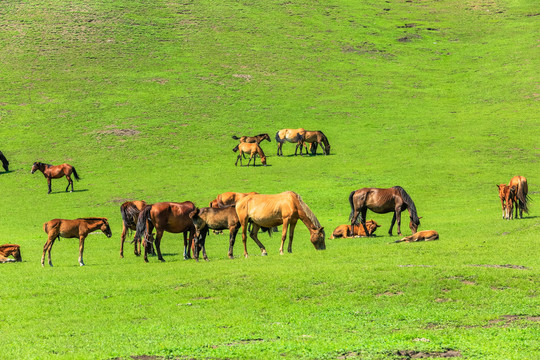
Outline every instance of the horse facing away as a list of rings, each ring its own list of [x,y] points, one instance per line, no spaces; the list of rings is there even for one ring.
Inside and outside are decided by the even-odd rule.
[[[22,262],[22,258],[20,250],[20,246],[16,244],[3,244],[5,245],[0,245],[0,263],[13,262]],[[11,259],[7,257],[12,255],[14,259]]]
[[[426,241],[430,241],[439,239],[439,235],[436,231],[432,230],[424,230],[403,238],[394,242],[394,243],[405,242],[413,242]]]
[[[355,225],[351,226],[352,225],[343,224],[345,225],[339,225],[333,232],[331,239],[340,238],[345,238],[362,237],[366,236],[366,234],[363,227],[359,225]],[[374,220],[369,220],[365,222],[368,229],[368,235],[371,236],[375,232],[377,228],[381,226],[377,224]]]
[[[528,188],[527,179],[522,176],[514,176],[510,181],[508,185],[504,184],[497,185],[502,206],[503,214],[503,219],[513,219],[513,209],[514,203],[516,204],[515,217],[518,218],[518,211],[521,218],[523,218],[523,212],[529,213],[528,204],[530,199],[528,196]]]
[[[41,171],[47,180],[48,186],[48,194],[52,193],[51,192],[51,179],[57,179],[65,176],[68,181],[68,185],[65,191],[67,192],[71,184],[71,192],[73,192],[73,182],[71,178],[71,174],[73,174],[76,180],[81,180],[77,173],[74,167],[66,163],[59,165],[54,166],[52,165],[39,162],[34,162],[31,171],[32,175],[37,170]]]
[[[310,233],[310,239],[312,243],[317,250],[322,250],[326,249],[325,242],[325,233],[323,228],[311,210],[298,194],[291,191],[287,191],[280,194],[267,195],[261,194],[248,195],[236,203],[236,210],[242,229],[242,239],[244,247],[244,256],[248,257],[247,248],[247,229],[250,221],[253,226],[250,233],[251,238],[255,241],[260,248],[263,256],[267,254],[265,247],[257,238],[258,231],[261,227],[272,228],[279,225],[283,225],[280,250],[280,254],[283,254],[284,243],[287,236],[287,230],[289,230],[289,235],[288,252],[292,253],[292,243],[296,224],[299,218],[305,224]]]
[[[152,241],[150,235],[155,227],[156,231],[156,236],[154,242],[159,261],[164,262],[160,248],[161,239],[165,231],[172,233],[183,233],[184,239],[184,259],[190,259],[190,248],[195,230],[194,225],[188,214],[196,209],[195,205],[190,201],[180,203],[172,202],[161,202],[146,206],[141,212],[138,218],[135,237],[135,241],[143,240],[144,254],[144,261],[148,262],[147,254],[149,249],[149,245]]]
[[[8,172],[9,170],[9,162],[2,152],[0,150],[0,160],[5,171]]]
[[[48,238],[44,246],[41,262],[41,265],[44,266],[45,255],[46,251],[48,255],[48,263],[52,268],[51,254],[51,250],[55,240],[61,237],[66,238],[79,238],[79,259],[78,259],[80,266],[84,266],[83,257],[84,245],[85,239],[89,233],[100,230],[109,238],[113,236],[107,219],[99,217],[90,217],[88,218],[80,218],[72,220],[60,219],[53,219],[43,224],[43,230],[47,233]]]
[[[295,151],[295,157],[297,155],[297,151],[300,145],[300,155],[302,155],[302,140],[304,139],[305,129],[300,128],[298,129],[285,129],[279,130],[276,134],[275,138],[277,142],[277,156],[283,156],[282,146],[286,142],[297,143]]]
[[[235,163],[236,167],[239,159],[242,167],[242,155],[245,153],[251,155],[247,165],[248,167],[253,158],[253,166],[255,166],[255,161],[257,154],[261,159],[261,161],[264,166],[266,166],[266,157],[262,149],[258,143],[240,143],[232,150],[235,152],[239,151],[239,154]]]
[[[300,154],[302,154],[302,147],[305,146],[307,154],[308,150],[306,143],[310,143],[310,151],[312,155],[316,155],[318,145],[320,145],[323,150],[324,155],[330,155],[330,146],[329,142],[327,138],[322,131],[305,131],[302,142],[301,140]]]
[[[349,200],[351,208],[350,219],[352,225],[358,224],[358,218],[360,215],[360,222],[364,228],[365,233],[369,233],[366,227],[366,218],[367,208],[376,213],[383,213],[394,212],[393,217],[389,231],[389,235],[392,236],[392,229],[397,219],[397,224],[398,234],[401,235],[400,225],[401,221],[401,212],[405,210],[409,210],[410,220],[409,226],[413,234],[416,233],[420,223],[420,219],[417,214],[416,206],[411,198],[401,186],[384,189],[378,188],[364,188],[351,192],[349,196]]]
[[[131,233],[131,231],[135,231],[139,214],[144,208],[147,204],[145,201],[141,200],[139,201],[127,201],[122,204],[120,208],[122,219],[122,227],[121,242],[120,257],[123,258],[123,250],[125,239],[128,233]],[[137,241],[133,240],[134,246],[134,253],[137,257],[141,255],[141,240]]]
[[[264,140],[267,140],[268,142],[272,142],[271,141],[269,134],[265,133],[266,134],[261,134],[254,136],[240,136],[242,137],[233,136],[231,137],[235,140],[239,140],[241,144],[242,143],[244,142],[247,143],[256,143],[258,144]]]

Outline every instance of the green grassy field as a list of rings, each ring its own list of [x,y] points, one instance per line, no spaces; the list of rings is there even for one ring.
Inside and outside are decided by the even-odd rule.
[[[540,359],[539,236],[540,134],[538,4],[531,0],[391,0],[383,2],[333,1],[120,1],[111,2],[11,1],[1,2],[0,149],[11,162],[10,173],[2,173],[1,242],[21,244],[23,262],[0,265],[2,285],[0,292],[0,358],[13,359],[381,359],[443,354],[470,359]],[[166,263],[134,257],[130,244],[123,259],[119,257],[121,222],[119,205],[126,200],[144,199],[148,202],[191,200],[201,207],[224,191],[275,193],[290,190],[299,193],[325,227],[328,238],[335,226],[349,222],[348,193],[363,187],[389,187],[402,185],[415,201],[422,223],[420,230],[434,229],[440,233],[440,241],[415,244],[388,244],[398,238],[387,236],[392,214],[367,214],[382,225],[373,239],[327,239],[327,251],[314,251],[305,226],[298,224],[292,254],[279,255],[279,234],[259,236],[270,254],[263,258],[254,242],[248,239],[249,258],[243,259],[241,237],[237,238],[234,260],[227,259],[228,233],[207,238],[208,262],[182,261],[182,235],[165,234],[162,245]],[[276,141],[263,143],[269,167],[235,167],[232,135],[274,134],[281,128],[323,130],[332,145],[331,156],[293,157],[294,145],[284,144],[285,157],[276,157]],[[100,233],[88,235],[85,250],[85,267],[77,266],[78,245],[75,239],[63,239],[52,247],[53,268],[39,266],[46,237],[41,225],[52,218],[107,216],[114,234],[110,240]],[[532,212],[522,220],[503,221],[496,186],[517,174],[528,177]],[[73,193],[65,193],[66,179],[53,180],[50,196],[42,174],[29,174],[33,161],[73,164],[81,177]],[[407,214],[403,215],[402,232],[409,235]]]

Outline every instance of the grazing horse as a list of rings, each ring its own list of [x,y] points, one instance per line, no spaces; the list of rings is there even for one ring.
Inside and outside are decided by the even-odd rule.
[[[248,195],[254,194],[258,194],[255,192],[246,193],[232,192],[227,192],[220,194],[211,202],[210,203],[210,207],[219,208],[235,205],[237,201],[238,201],[242,198]]]
[[[138,241],[143,238],[144,256],[144,261],[148,262],[147,254],[149,249],[149,246],[152,242],[150,235],[155,227],[156,230],[155,246],[159,261],[164,262],[160,248],[161,239],[165,231],[172,233],[183,233],[184,239],[184,259],[190,259],[190,248],[195,230],[194,225],[188,214],[196,209],[195,205],[190,201],[180,203],[172,202],[162,202],[146,206],[141,212],[138,218],[136,229],[135,240]]]
[[[300,145],[300,153],[302,156],[302,150],[301,145],[304,138],[305,130],[306,129],[301,128],[297,129],[285,129],[279,130],[276,134],[275,138],[277,142],[277,156],[283,156],[282,146],[286,141],[292,143],[297,143],[295,151],[295,156],[297,155],[297,151]]]
[[[306,154],[308,151],[306,143],[310,143],[310,151],[312,155],[316,155],[318,145],[321,145],[322,150],[324,155],[330,155],[330,145],[327,138],[322,131],[305,131],[304,136],[302,142],[301,140],[300,154],[302,154],[302,147],[305,146],[306,148]]]
[[[69,185],[71,185],[71,192],[73,192],[73,182],[71,178],[71,174],[73,174],[76,180],[81,180],[77,173],[74,167],[66,163],[59,165],[54,166],[49,164],[45,164],[40,162],[34,162],[31,171],[32,175],[37,169],[41,171],[47,180],[48,186],[48,194],[52,193],[51,192],[51,179],[57,179],[66,176],[68,181],[68,185],[65,191],[67,192],[69,188]]]
[[[426,241],[430,241],[439,239],[439,235],[436,231],[432,230],[425,230],[423,231],[417,232],[414,234],[403,238],[399,240],[395,241],[395,243],[404,242],[411,242]]]
[[[213,230],[229,230],[229,250],[228,254],[229,258],[233,259],[233,249],[237,233],[240,228],[240,223],[234,206],[227,206],[229,207],[217,208],[208,207],[204,208],[197,208],[188,215],[192,220],[195,227],[195,235],[194,258],[198,260],[199,247],[201,247],[203,251],[203,259],[208,260],[205,250],[205,240],[210,228]]]
[[[351,209],[350,217],[351,225],[358,224],[358,216],[360,216],[360,222],[364,228],[365,233],[369,233],[365,223],[367,208],[377,213],[383,213],[394,212],[394,214],[389,231],[389,235],[392,236],[392,229],[397,219],[397,224],[398,234],[401,235],[400,225],[401,221],[401,212],[408,209],[410,217],[410,222],[409,226],[413,234],[416,233],[420,222],[415,205],[413,201],[403,188],[399,186],[386,189],[374,188],[364,188],[351,192],[349,198]]]
[[[239,159],[242,167],[242,155],[245,153],[250,155],[250,158],[247,165],[247,167],[253,158],[253,166],[255,166],[255,161],[257,154],[261,159],[261,161],[264,166],[266,166],[266,157],[261,147],[256,143],[240,143],[232,150],[235,152],[239,151],[239,154],[235,163],[236,167]]]
[[[287,191],[280,194],[267,195],[261,194],[255,194],[249,195],[238,201],[236,205],[236,210],[242,229],[242,239],[244,247],[244,256],[248,257],[247,248],[247,229],[250,222],[253,226],[250,232],[251,237],[261,249],[262,255],[267,255],[266,249],[257,237],[258,230],[262,227],[271,228],[279,225],[283,226],[280,250],[280,254],[283,254],[284,243],[287,235],[287,230],[289,230],[289,235],[288,252],[292,253],[292,243],[296,224],[299,218],[305,224],[310,233],[310,239],[312,243],[317,250],[322,250],[326,249],[325,242],[325,233],[323,228],[311,210],[298,194],[291,191]]]
[[[20,246],[16,244],[3,244],[5,245],[0,245],[0,263],[11,262],[22,262],[22,257],[20,251]],[[13,256],[14,259],[8,259],[8,256]]]
[[[340,238],[346,238],[361,237],[366,236],[366,234],[363,227],[358,225],[349,225],[345,224],[343,225],[339,225],[333,232],[331,239]],[[373,234],[379,226],[376,222],[372,220],[366,221],[366,225],[368,229],[368,236],[374,235]]]
[[[5,171],[8,172],[9,170],[9,162],[2,152],[0,150],[0,160]]]
[[[126,236],[129,233],[136,230],[137,221],[139,214],[144,208],[148,204],[144,201],[127,201],[122,204],[120,208],[122,219],[122,227],[121,242],[120,257],[123,258],[123,249]],[[141,241],[134,241],[134,254],[139,257],[141,253]]]
[[[271,143],[271,140],[269,134],[265,133],[266,134],[260,134],[255,136],[249,137],[251,136],[243,136],[239,137],[235,136],[232,136],[233,139],[238,140],[242,143],[244,142],[247,143],[255,143],[259,144],[261,141],[266,140]]]
[[[516,206],[515,217],[518,218],[518,210],[521,218],[523,218],[523,212],[529,213],[528,204],[529,201],[527,179],[522,176],[514,176],[510,181],[508,185],[504,184],[497,185],[502,205],[503,213],[503,219],[513,219],[513,207],[515,202]]]
[[[74,220],[58,219],[51,220],[43,224],[43,230],[47,233],[48,238],[44,246],[41,261],[41,265],[44,266],[45,255],[46,251],[48,255],[48,263],[52,268],[51,253],[51,249],[55,240],[61,237],[66,238],[79,238],[79,259],[78,259],[80,266],[84,266],[83,258],[84,242],[89,233],[100,230],[109,238],[113,236],[107,219],[99,217],[90,217],[88,218],[79,218]]]

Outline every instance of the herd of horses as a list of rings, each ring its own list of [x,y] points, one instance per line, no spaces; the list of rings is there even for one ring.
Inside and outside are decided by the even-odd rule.
[[[138,256],[144,254],[144,261],[148,263],[148,254],[156,252],[159,261],[165,261],[161,252],[161,242],[164,232],[184,234],[184,259],[191,259],[191,251],[197,262],[201,251],[203,259],[208,260],[205,247],[206,238],[210,230],[216,231],[229,230],[229,241],[228,258],[234,258],[233,249],[237,233],[241,231],[244,253],[244,257],[248,257],[247,244],[247,234],[259,247],[262,255],[267,255],[266,249],[257,236],[260,231],[270,234],[277,230],[277,226],[282,226],[280,254],[284,253],[285,240],[289,238],[287,250],[291,254],[295,228],[299,219],[309,231],[311,244],[318,250],[326,249],[324,228],[298,193],[287,191],[279,194],[270,194],[227,192],[220,194],[205,207],[199,208],[192,202],[162,202],[149,204],[142,200],[124,202],[120,208],[122,226],[120,257],[124,257],[124,245],[127,235],[134,231],[134,254]],[[339,225],[333,232],[331,238],[371,237],[380,225],[372,220],[366,220],[367,210],[377,213],[394,213],[388,233],[392,237],[393,226],[397,223],[397,234],[401,235],[401,212],[409,212],[409,227],[412,234],[394,242],[411,242],[437,240],[440,234],[433,230],[418,231],[420,221],[414,201],[402,187],[396,186],[391,188],[362,188],[349,193],[350,215],[350,224]],[[89,233],[100,230],[109,238],[112,234],[108,219],[99,217],[73,219],[52,219],[42,225],[48,239],[43,248],[41,263],[43,267],[47,253],[48,263],[52,267],[51,251],[54,241],[61,238],[79,238],[79,264],[83,266],[84,242]],[[529,212],[527,179],[522,176],[515,176],[506,184],[497,185],[503,212],[503,219],[513,219],[515,210],[515,218]],[[277,132],[278,156],[283,155],[282,146],[285,142],[297,143],[295,154],[304,147],[314,155],[320,144],[325,155],[330,154],[330,146],[325,135],[319,131],[306,131],[302,129],[284,129]],[[66,177],[68,181],[67,192],[70,186],[73,193],[72,174],[76,180],[80,179],[74,167],[68,164],[56,165],[34,162],[30,173],[40,170],[47,180],[49,195],[51,191],[51,180]],[[262,164],[266,165],[266,158],[260,147],[261,140],[270,140],[268,133],[251,137],[245,136],[232,138],[240,141],[233,151],[240,151],[237,162],[247,153],[255,164],[255,155],[260,156]],[[22,261],[20,246],[15,244],[0,245],[0,263]],[[9,172],[9,162],[1,151],[0,156],[5,172]]]

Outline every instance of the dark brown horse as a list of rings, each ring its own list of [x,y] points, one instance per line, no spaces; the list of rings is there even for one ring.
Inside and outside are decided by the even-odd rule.
[[[52,266],[51,255],[51,249],[55,240],[61,237],[66,238],[79,238],[79,262],[80,266],[84,266],[83,257],[84,245],[85,239],[89,233],[100,230],[109,238],[113,235],[112,234],[107,218],[91,217],[89,218],[80,218],[72,220],[60,219],[54,219],[44,223],[43,228],[47,234],[48,238],[44,246],[41,262],[41,265],[44,266],[45,254],[47,251],[49,265]]]
[[[122,204],[120,208],[122,219],[122,227],[120,257],[123,258],[123,250],[125,239],[128,233],[136,230],[137,221],[140,211],[148,204],[144,201],[127,201]],[[137,241],[133,240],[134,246],[134,254],[139,257],[141,253],[141,240]]]
[[[306,154],[308,150],[306,143],[310,143],[310,151],[312,155],[316,155],[317,147],[320,145],[323,150],[324,155],[330,155],[330,145],[327,138],[322,131],[305,131],[301,144],[306,147]],[[300,154],[302,154],[302,146],[300,149]]]
[[[68,181],[68,185],[65,191],[67,192],[71,184],[71,192],[73,192],[73,182],[71,178],[71,174],[73,174],[76,180],[81,180],[77,173],[74,167],[66,163],[59,165],[54,166],[52,165],[39,162],[34,162],[31,171],[32,174],[37,170],[41,171],[47,180],[48,186],[48,194],[52,193],[51,192],[51,179],[57,179],[66,176]]]
[[[155,227],[156,235],[154,242],[159,261],[165,261],[162,256],[160,248],[161,239],[165,231],[172,233],[183,233],[184,237],[184,259],[190,259],[190,247],[192,243],[195,230],[194,224],[188,214],[196,209],[195,205],[189,201],[180,203],[172,202],[162,202],[146,206],[139,215],[136,228],[135,240],[138,241],[142,238],[144,250],[144,261],[148,262],[147,254],[149,249],[149,245],[152,241],[150,235]]]
[[[16,244],[3,244],[5,245],[0,245],[0,263],[11,262],[22,262],[22,257],[20,251],[20,246]],[[8,256],[13,256],[14,259],[9,259]]]
[[[0,150],[0,160],[5,171],[8,172],[9,170],[9,162],[2,152]]]
[[[239,159],[242,167],[242,155],[245,153],[250,155],[250,158],[247,165],[248,167],[253,158],[253,166],[255,166],[255,161],[257,154],[261,159],[261,161],[264,166],[266,166],[266,157],[262,149],[258,143],[240,143],[232,150],[235,152],[239,151],[239,154],[235,163],[236,167]]]
[[[408,209],[410,216],[410,222],[409,226],[412,232],[416,233],[420,222],[415,205],[413,201],[403,188],[399,186],[386,189],[374,188],[364,188],[351,192],[349,198],[351,209],[350,217],[351,225],[356,225],[359,223],[358,218],[360,215],[360,222],[364,228],[365,234],[369,233],[366,227],[366,218],[367,208],[376,213],[383,213],[394,212],[393,217],[389,231],[389,235],[392,236],[392,229],[397,219],[397,224],[398,234],[401,235],[400,225],[401,221],[401,212]]]
[[[227,206],[229,207],[217,208],[208,207],[204,208],[197,208],[189,214],[195,226],[195,235],[194,258],[198,260],[199,247],[203,249],[203,257],[206,261],[207,259],[205,248],[205,240],[210,228],[213,230],[229,230],[229,250],[228,254],[229,258],[233,259],[233,249],[237,233],[240,228],[240,223],[234,206]]]
[[[295,156],[297,155],[297,151],[300,146],[300,155],[302,155],[302,149],[301,145],[306,131],[302,128],[298,129],[285,129],[279,130],[276,134],[275,138],[277,142],[277,156],[283,156],[282,146],[286,142],[297,143],[295,151]]]
[[[239,137],[235,136],[232,136],[233,139],[238,140],[242,143],[242,142],[249,143],[255,143],[259,144],[261,141],[266,140],[271,143],[271,140],[269,136],[269,134],[265,133],[266,134],[261,134],[254,136],[243,136]]]

